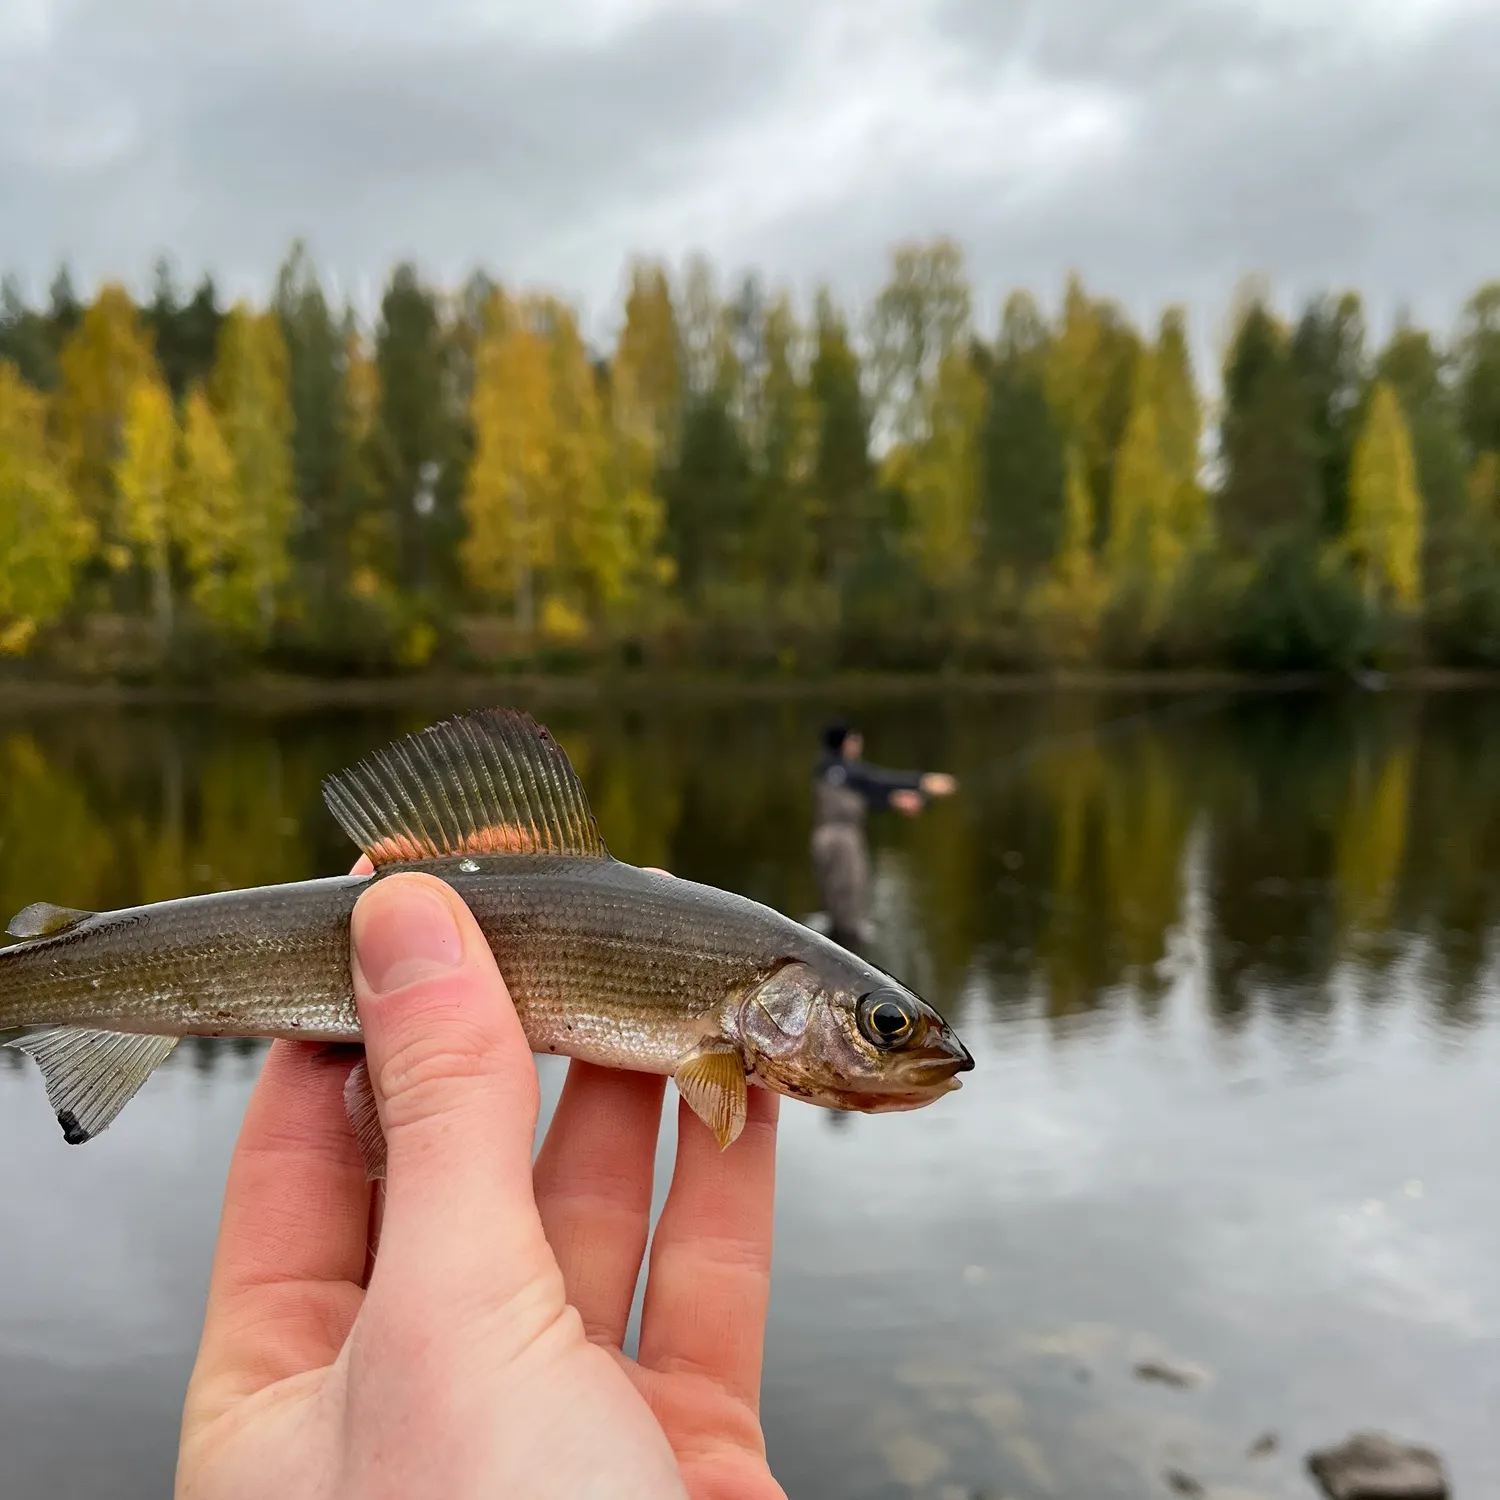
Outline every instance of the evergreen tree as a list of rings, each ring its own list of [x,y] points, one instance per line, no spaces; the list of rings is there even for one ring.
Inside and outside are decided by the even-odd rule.
[[[350,433],[344,329],[333,315],[306,247],[299,239],[278,273],[272,304],[287,353],[288,394],[292,416],[292,452],[294,487],[298,502],[293,548],[310,598],[343,588],[347,566],[347,535],[351,520],[348,487],[350,460],[347,445]]]
[[[1452,567],[1456,554],[1472,545],[1473,533],[1467,495],[1464,446],[1454,396],[1445,376],[1444,362],[1428,334],[1402,321],[1376,361],[1376,376],[1395,391],[1411,434],[1418,489],[1424,501],[1424,574],[1429,576]]]
[[[1007,300],[989,374],[986,406],[980,436],[983,559],[988,573],[1007,566],[1028,581],[1046,567],[1058,549],[1062,535],[1064,462],[1062,436],[1045,391],[1051,338],[1039,308],[1029,294],[1020,291]]]
[[[783,598],[811,576],[816,540],[808,511],[815,441],[813,401],[807,381],[803,339],[789,297],[781,293],[766,306],[761,327],[762,356],[754,362],[749,396],[744,404],[754,417],[751,440],[754,491],[750,567],[756,579]]]
[[[55,387],[57,379],[57,353],[47,319],[27,305],[16,277],[8,275],[0,278],[0,359],[15,365],[21,379],[37,390],[50,391]]]
[[[1336,299],[1328,296],[1314,298],[1307,305],[1290,342],[1289,361],[1303,391],[1312,450],[1319,477],[1321,523],[1326,533],[1334,536],[1342,529],[1349,484],[1349,468],[1368,378],[1363,310],[1358,295],[1346,292]]]
[[[815,316],[815,352],[810,374],[814,433],[812,491],[820,575],[842,596],[860,559],[869,547],[874,520],[874,479],[870,451],[869,416],[862,389],[860,363],[849,337],[848,326],[825,288],[817,294]]]
[[[458,426],[450,389],[450,346],[445,338],[438,295],[423,285],[414,266],[398,265],[383,296],[376,336],[379,412],[375,442],[378,480],[391,525],[398,581],[413,594],[441,597],[447,590],[462,525],[459,503],[464,477],[457,464]]]
[[[49,304],[47,317],[54,354],[59,354],[66,343],[73,335],[83,320],[84,308],[74,289],[70,268],[63,262],[56,273],[49,289]]]
[[[1492,281],[1480,288],[1465,305],[1456,348],[1459,376],[1459,403],[1465,436],[1475,451],[1500,451],[1500,281]]]
[[[1262,301],[1255,299],[1247,306],[1230,349],[1224,376],[1224,411],[1221,429],[1222,486],[1219,497],[1219,530],[1225,542],[1236,552],[1258,556],[1290,534],[1310,539],[1320,528],[1322,518],[1317,455],[1303,388],[1291,361],[1286,336]]]

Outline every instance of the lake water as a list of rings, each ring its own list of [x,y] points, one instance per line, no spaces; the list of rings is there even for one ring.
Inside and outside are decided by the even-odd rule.
[[[1500,1494],[1500,1050],[1493,938],[1500,902],[1500,699],[1475,695],[1106,697],[959,694],[860,702],[871,758],[954,770],[963,791],[916,822],[878,819],[873,829],[881,957],[954,1019],[979,1063],[960,1093],[914,1115],[851,1119],[793,1103],[784,1108],[777,1245],[763,1407],[773,1466],[794,1500],[1156,1497],[1179,1470],[1219,1497],[1308,1496],[1302,1456],[1359,1428],[1384,1428],[1442,1451],[1459,1497]],[[54,1500],[166,1496],[227,1159],[260,1055],[255,1044],[185,1044],[105,1137],[83,1150],[64,1146],[29,1062],[0,1065],[0,1495]],[[92,908],[341,871],[352,854],[318,800],[321,775],[436,715],[428,711],[253,714],[88,710],[0,717],[0,908],[42,899]],[[805,699],[659,699],[538,707],[576,759],[613,852],[752,895],[801,918],[817,905],[808,861],[809,766],[821,708]],[[1197,1368],[1190,1386],[1141,1381],[1133,1366],[1154,1357]],[[562,1072],[547,1059],[542,1082],[550,1105]]]

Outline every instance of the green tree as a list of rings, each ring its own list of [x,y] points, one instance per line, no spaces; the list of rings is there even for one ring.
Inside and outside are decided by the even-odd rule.
[[[186,304],[181,301],[170,262],[164,257],[156,262],[153,298],[142,318],[151,335],[156,358],[174,398],[179,403],[193,384],[206,380],[211,372],[223,315],[218,306],[216,286],[210,276],[205,275]]]
[[[870,373],[873,382],[875,418],[881,433],[897,444],[916,445],[927,435],[927,421],[932,409],[932,394],[948,356],[968,338],[972,298],[961,249],[951,240],[941,239],[928,243],[905,243],[893,251],[890,277],[876,298],[870,318]]]
[[[741,578],[745,536],[753,497],[749,457],[726,395],[717,389],[692,399],[686,411],[678,461],[664,477],[662,487],[677,573],[688,596],[701,604],[716,590]]]
[[[1224,374],[1224,409],[1221,427],[1222,485],[1218,501],[1218,531],[1230,548],[1244,555],[1260,555],[1292,533],[1311,542],[1322,521],[1317,454],[1304,392],[1291,360],[1285,332],[1258,296],[1247,304],[1231,345]]]
[[[1064,526],[1060,546],[1048,572],[1032,592],[1028,604],[1041,656],[1064,662],[1080,662],[1094,657],[1100,626],[1109,597],[1109,583],[1098,564],[1094,543],[1097,525],[1093,499],[1082,454],[1075,448],[1066,457],[1064,496]]]
[[[1428,334],[1402,320],[1376,361],[1376,377],[1394,389],[1411,433],[1418,488],[1424,505],[1424,574],[1430,578],[1450,569],[1457,554],[1471,546],[1474,537],[1466,488],[1466,460],[1454,395],[1445,374],[1444,361]]]
[[[23,380],[36,389],[47,391],[55,386],[57,378],[56,351],[47,319],[40,313],[28,306],[15,276],[0,277],[0,358],[14,365]]]
[[[1463,433],[1474,454],[1500,453],[1500,281],[1491,281],[1479,289],[1465,305],[1456,343],[1459,415]]]
[[[1049,348],[1046,379],[1048,396],[1065,447],[1076,449],[1085,467],[1086,477],[1092,492],[1097,522],[1107,533],[1109,500],[1113,490],[1113,468],[1132,405],[1136,365],[1141,353],[1141,339],[1120,309],[1110,302],[1089,297],[1077,275],[1068,278],[1060,323]]]
[[[1175,525],[1176,485],[1165,455],[1159,411],[1155,356],[1147,355],[1138,363],[1136,397],[1115,465],[1108,552],[1109,568],[1117,587],[1138,591],[1149,623],[1162,619],[1185,551]]]
[[[292,416],[287,387],[287,350],[273,313],[256,314],[241,302],[230,311],[223,326],[211,388],[221,431],[234,464],[241,521],[234,532],[237,546],[236,569],[245,576],[255,602],[254,630],[263,642],[270,636],[277,614],[278,593],[290,573],[289,541],[295,514],[291,446]]]
[[[1422,510],[1409,431],[1394,389],[1383,381],[1375,385],[1366,420],[1355,446],[1350,475],[1347,544],[1358,572],[1367,607],[1383,603],[1407,614],[1417,613],[1421,603]]]
[[[810,375],[814,437],[812,484],[818,570],[841,600],[861,556],[866,552],[874,519],[874,478],[871,458],[869,413],[862,390],[860,361],[850,339],[847,323],[824,288],[816,298],[814,335],[815,349]]]
[[[136,549],[139,560],[151,581],[153,607],[160,646],[164,653],[170,645],[174,622],[172,551],[174,528],[173,503],[177,456],[177,426],[171,393],[158,375],[139,379],[128,401],[121,455],[114,475],[121,506],[122,535]]]
[[[26,384],[13,364],[0,360],[0,653],[16,654],[27,649],[37,629],[60,616],[72,596],[75,572],[91,544],[91,529],[53,456],[47,433],[45,398]]]
[[[1307,305],[1291,338],[1288,360],[1302,388],[1312,451],[1318,475],[1321,525],[1327,534],[1336,535],[1344,526],[1352,450],[1362,415],[1362,406],[1369,378],[1362,303],[1357,295],[1347,291],[1338,297],[1323,296],[1312,299]]]
[[[754,364],[751,397],[745,404],[754,417],[750,438],[754,493],[751,510],[753,527],[751,568],[762,585],[774,585],[774,595],[785,603],[812,575],[816,542],[809,505],[815,441],[815,416],[808,382],[803,330],[799,327],[789,296],[780,293],[766,305],[760,333],[761,356]]]
[[[460,437],[458,413],[452,403],[451,346],[445,335],[439,298],[409,263],[396,267],[382,299],[375,354],[379,394],[375,470],[393,535],[398,582],[416,594],[439,599],[446,593],[462,527],[459,501],[465,481],[458,458]]]
[[[346,583],[348,535],[351,520],[350,472],[351,466],[345,332],[331,310],[304,242],[297,240],[278,274],[272,303],[287,354],[287,384],[292,417],[292,454],[294,487],[298,503],[293,547],[306,594],[312,599],[343,589]]]
[[[989,574],[1008,566],[1028,583],[1045,569],[1060,545],[1063,522],[1064,457],[1061,430],[1046,396],[1046,380],[1051,337],[1039,308],[1028,293],[1016,292],[1006,302],[989,376],[986,407],[980,436],[982,539],[984,563]]]
[[[960,346],[947,353],[928,394],[927,407],[921,423],[925,436],[915,447],[896,449],[890,472],[910,500],[908,545],[921,574],[951,615],[970,605],[979,529],[980,455],[979,435],[985,412],[986,385],[967,349]]]

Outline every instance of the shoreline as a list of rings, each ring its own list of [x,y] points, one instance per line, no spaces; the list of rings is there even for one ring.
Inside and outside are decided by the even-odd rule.
[[[208,706],[253,711],[416,706],[437,702],[463,707],[510,701],[605,702],[625,698],[752,700],[829,699],[852,701],[875,698],[1129,692],[1177,696],[1214,691],[1250,695],[1370,690],[1356,678],[1337,672],[1254,674],[1225,671],[1136,671],[1007,673],[844,673],[818,677],[784,676],[750,677],[703,673],[641,673],[601,675],[437,673],[385,678],[322,678],[284,674],[258,674],[235,677],[218,684],[134,683],[108,679],[0,678],[0,712],[55,708]],[[1380,674],[1380,692],[1466,692],[1500,690],[1500,671],[1426,668]]]

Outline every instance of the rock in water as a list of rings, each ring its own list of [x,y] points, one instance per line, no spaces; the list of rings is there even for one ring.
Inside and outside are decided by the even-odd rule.
[[[1150,1358],[1138,1362],[1134,1367],[1134,1375],[1142,1381],[1155,1382],[1178,1388],[1184,1388],[1201,1384],[1205,1377],[1205,1372],[1197,1366],[1179,1362],[1173,1362],[1163,1358]]]
[[[1339,1446],[1310,1454],[1306,1465],[1331,1500],[1447,1500],[1449,1490],[1440,1457],[1431,1450],[1400,1442],[1384,1434],[1356,1434]]]

